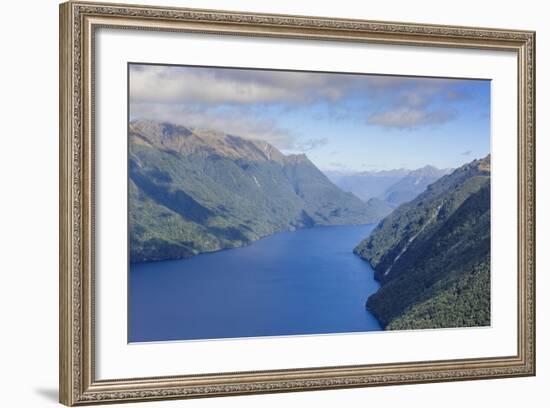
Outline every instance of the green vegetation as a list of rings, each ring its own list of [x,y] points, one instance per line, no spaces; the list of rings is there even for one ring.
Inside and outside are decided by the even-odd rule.
[[[368,299],[367,306],[387,329],[407,329],[449,327],[481,326],[490,324],[490,156],[467,164],[429,186],[425,192],[412,201],[401,206],[381,222],[370,237],[359,244],[353,251],[371,263],[375,271],[375,276],[382,284],[380,290]]]
[[[440,291],[424,302],[417,303],[408,309],[400,316],[395,319],[385,328],[391,330],[426,329],[433,328],[466,327],[486,326],[490,324],[490,264],[482,263],[475,269],[450,284],[449,288]]]
[[[303,155],[284,155],[266,142],[245,139],[235,136],[146,121],[130,123],[129,176],[130,255],[131,262],[183,258],[210,251],[241,246],[273,233],[318,225],[356,224],[377,222],[389,210],[375,202],[365,203],[350,193],[345,193],[333,184]]]

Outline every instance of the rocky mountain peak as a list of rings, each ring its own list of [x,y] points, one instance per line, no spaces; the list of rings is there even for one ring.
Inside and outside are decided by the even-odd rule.
[[[197,154],[209,156],[215,155],[235,159],[245,159],[253,161],[270,161],[285,162],[285,156],[276,148],[265,141],[249,139],[216,131],[192,128],[165,122],[158,122],[147,120],[137,120],[130,123],[129,131],[132,141],[139,144],[148,144],[157,148],[176,152],[183,155],[190,154]]]

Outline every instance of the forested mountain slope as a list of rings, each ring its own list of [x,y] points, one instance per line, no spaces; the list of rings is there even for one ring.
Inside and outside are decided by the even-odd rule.
[[[490,324],[490,155],[483,159],[474,161],[463,166],[429,186],[426,191],[412,201],[402,205],[382,221],[371,235],[357,246],[353,251],[373,265],[376,277],[382,284],[382,288],[368,299],[367,306],[387,329],[400,329],[479,326]]]
[[[387,213],[375,202],[364,203],[351,193],[346,193],[336,186],[304,155],[284,155],[273,146],[263,141],[246,139],[217,132],[201,131],[171,124],[148,121],[133,121],[129,128],[129,179],[130,257],[132,262],[184,258],[200,253],[241,246],[272,233],[319,225],[356,224],[376,222]]]

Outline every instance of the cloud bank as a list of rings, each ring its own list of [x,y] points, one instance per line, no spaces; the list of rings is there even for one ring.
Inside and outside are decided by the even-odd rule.
[[[211,129],[267,141],[279,148],[306,151],[322,148],[328,142],[322,138],[301,140],[293,130],[281,126],[278,118],[289,113],[303,112],[318,121],[353,121],[364,126],[374,126],[388,129],[407,130],[444,124],[456,118],[457,112],[453,107],[469,97],[466,93],[457,88],[457,80],[343,74],[173,66],[131,64],[130,69],[130,82],[129,95],[131,120],[141,118],[172,122],[192,127]]]

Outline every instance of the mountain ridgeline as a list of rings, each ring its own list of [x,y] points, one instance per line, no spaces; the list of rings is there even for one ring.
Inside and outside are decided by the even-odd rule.
[[[387,189],[401,180],[409,174],[410,170],[404,169],[395,169],[391,170],[353,172],[339,171],[329,171],[326,173],[331,181],[345,191],[351,192],[361,199],[365,201],[375,197],[383,200]]]
[[[343,191],[335,185],[304,155],[284,155],[267,142],[209,131],[202,131],[172,124],[149,121],[132,121],[129,127],[129,206],[130,258],[132,262],[185,258],[201,253],[242,246],[273,233],[321,225],[358,224],[375,223],[388,214],[388,209],[375,200],[365,203],[351,193]]]
[[[379,290],[368,298],[367,305],[386,329],[411,329],[485,326],[490,324],[490,155],[463,166],[428,186],[427,190],[411,201],[403,204],[382,221],[368,238],[362,241],[353,251],[371,264],[375,271],[375,275],[382,285]]]
[[[440,169],[429,165],[424,167],[413,170],[400,169],[351,173],[332,171],[327,173],[330,179],[338,186],[345,191],[351,192],[364,201],[375,199],[392,209],[404,203],[413,199],[425,190],[429,184],[433,183],[443,176],[450,173],[453,169]]]
[[[453,169],[439,169],[430,165],[411,171],[398,181],[390,186],[384,191],[383,198],[385,202],[394,207],[396,207],[403,203],[410,201],[415,198],[421,193],[425,191],[428,186],[439,179],[443,176],[450,173]]]

